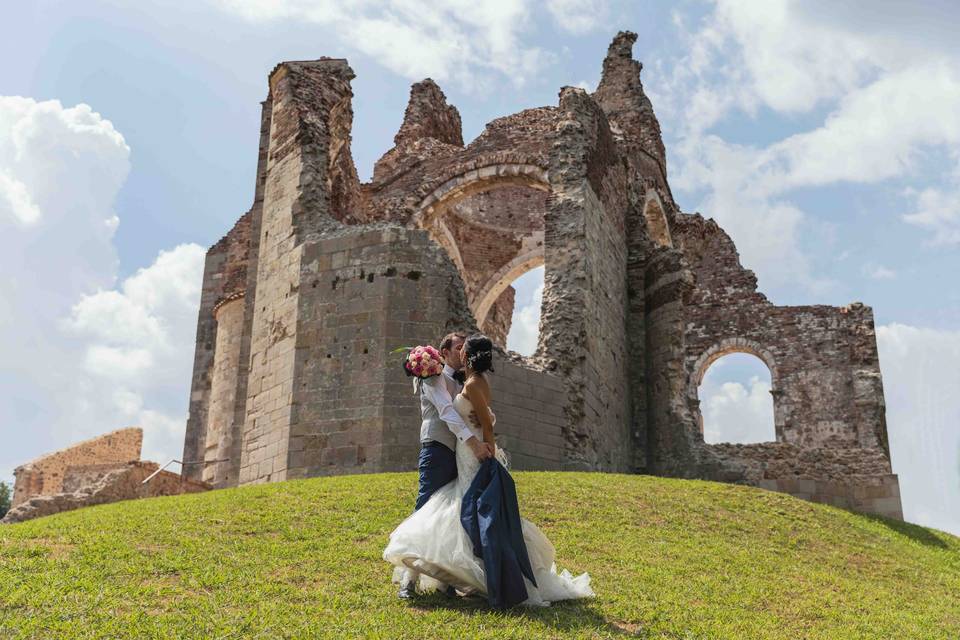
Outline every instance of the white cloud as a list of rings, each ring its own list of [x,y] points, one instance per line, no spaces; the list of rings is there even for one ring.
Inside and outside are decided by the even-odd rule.
[[[64,322],[65,327],[94,341],[88,347],[88,369],[109,376],[119,369],[126,378],[136,371],[146,372],[156,360],[176,354],[189,339],[195,323],[195,310],[199,297],[205,252],[198,244],[179,245],[171,251],[161,251],[155,262],[124,281],[119,290],[102,291],[83,296],[72,309],[70,317]],[[121,359],[128,359],[127,364],[120,363]],[[156,372],[150,371],[150,376],[155,378]]]
[[[960,119],[956,115],[960,110],[960,59],[955,66],[938,61],[887,74],[869,85],[851,92],[844,97],[838,109],[830,114],[822,126],[812,131],[792,136],[770,148],[768,162],[783,167],[783,176],[770,172],[784,181],[777,189],[811,186],[840,182],[873,183],[913,171],[923,146],[940,146],[950,147],[960,144]]]
[[[714,33],[724,34],[714,41],[729,52],[728,64],[742,72],[747,91],[740,93],[739,100],[744,107],[751,108],[759,102],[779,111],[808,111],[820,101],[832,98],[853,86],[867,74],[871,64],[870,51],[857,39],[848,37],[844,31],[832,28],[803,13],[795,3],[784,1],[768,1],[761,4],[721,0],[716,7]]]
[[[584,34],[603,26],[607,26],[609,17],[609,4],[604,0],[547,0],[546,5],[553,18],[560,27],[566,31],[575,34]]]
[[[40,210],[33,201],[27,188],[22,182],[0,172],[0,218],[5,217],[11,218],[25,225],[36,222],[40,217]]]
[[[41,102],[21,97],[0,97],[0,301],[0,349],[5,390],[0,396],[0,413],[17,435],[7,440],[0,454],[0,473],[8,476],[14,466],[59,446],[126,426],[139,425],[145,429],[145,451],[179,453],[181,447],[204,251],[196,245],[184,245],[160,254],[154,264],[117,284],[117,257],[112,238],[119,222],[112,205],[129,171],[129,148],[110,122],[84,104],[68,108],[56,101]]]
[[[298,20],[318,25],[343,44],[369,56],[395,73],[414,80],[430,76],[439,81],[455,80],[466,90],[480,90],[492,74],[499,74],[521,86],[554,57],[543,49],[523,43],[521,35],[532,24],[531,13],[535,5],[527,0],[445,0],[427,3],[410,2],[406,0],[348,0],[336,2],[321,0],[211,0],[224,10],[254,22],[273,20]],[[573,10],[569,4],[560,2],[553,14],[562,27],[577,31],[593,26],[583,10]]]
[[[871,263],[864,264],[861,270],[863,274],[873,279],[879,280],[886,279],[892,279],[896,277],[896,272],[879,264]]]
[[[929,229],[934,233],[933,244],[960,244],[960,187],[952,191],[946,191],[934,188],[927,188],[916,193],[916,204],[914,212],[904,215],[903,219],[912,224]]]
[[[899,476],[905,518],[910,521],[947,530],[960,535],[960,399],[960,385],[960,331],[945,331],[894,323],[877,327],[877,340],[887,408],[887,422],[893,469]]]
[[[527,357],[536,351],[539,335],[539,324],[544,286],[544,269],[541,267],[530,271],[514,281],[518,299],[531,287],[532,283],[536,283],[529,303],[515,306],[510,330],[507,337],[507,348]]]
[[[154,263],[124,280],[118,289],[102,291],[82,296],[61,324],[66,331],[83,339],[85,343],[84,369],[103,390],[101,409],[114,411],[120,419],[136,421],[145,431],[144,448],[166,451],[166,456],[177,452],[182,442],[185,418],[173,417],[184,409],[191,371],[197,308],[199,302],[205,252],[198,244],[185,244],[168,251],[161,251]],[[175,396],[179,389],[182,399]]]
[[[670,89],[665,97],[682,99],[674,105],[686,109],[684,120],[695,131],[705,130],[732,108],[754,115],[762,106],[781,113],[806,113],[819,106],[836,104],[840,99],[894,74],[958,58],[960,47],[946,23],[952,21],[959,27],[957,18],[933,5],[914,2],[908,10],[887,3],[869,12],[851,11],[841,3],[782,0],[770,0],[760,5],[728,0],[718,0],[713,11],[691,30],[679,13],[673,16],[688,49],[682,64],[673,65],[665,79]],[[707,103],[716,117],[703,119],[689,117],[703,112]],[[685,101],[691,94],[700,91],[697,105]],[[909,21],[910,29],[904,30],[905,19]]]
[[[181,459],[185,425],[187,420],[187,414],[169,415],[155,410],[141,410],[136,415],[136,423],[143,428],[145,435],[142,450],[142,459],[155,461],[163,465],[172,458]],[[172,470],[177,471],[180,467],[174,466]]]
[[[932,245],[960,245],[960,162],[958,162],[952,175],[947,178],[945,187],[930,187],[920,190],[910,188],[906,189],[904,195],[914,200],[911,212],[902,216],[905,222],[933,231]]]
[[[110,378],[116,382],[122,383],[132,378],[140,378],[149,372],[154,363],[153,355],[149,350],[138,348],[123,348],[94,344],[87,347],[84,363],[85,368],[88,372]]]
[[[42,296],[48,310],[60,311],[70,298],[88,289],[112,284],[116,266],[116,256],[112,241],[115,225],[106,224],[115,218],[112,209],[113,200],[129,170],[129,148],[110,122],[83,104],[65,109],[57,100],[38,102],[28,98],[0,96],[0,222],[3,271],[10,275],[29,267],[32,300]],[[2,297],[15,303],[27,294],[25,281],[0,281]]]
[[[712,217],[733,239],[745,267],[755,270],[761,289],[768,292],[779,287],[799,286],[812,293],[823,294],[834,284],[830,278],[814,274],[809,260],[801,247],[801,236],[810,225],[806,215],[801,209],[786,199],[775,197],[762,177],[765,170],[763,153],[755,148],[728,143],[715,135],[704,134],[698,138],[685,138],[676,147],[686,160],[672,183],[682,188],[694,190],[706,188],[706,194],[697,208],[707,217]]]
[[[653,98],[665,120],[665,130],[674,132],[678,143],[669,145],[676,187],[702,196],[698,208],[730,232],[748,267],[756,270],[763,289],[798,283],[812,293],[824,293],[831,283],[822,277],[803,250],[804,240],[821,234],[823,223],[807,216],[790,195],[796,190],[841,183],[871,184],[900,179],[929,179],[929,171],[921,172],[920,161],[929,150],[956,150],[960,139],[960,47],[943,23],[958,20],[943,16],[936,6],[920,4],[908,11],[886,4],[871,12],[851,11],[835,3],[805,3],[775,0],[760,5],[721,0],[693,30],[676,16],[687,51],[682,59],[653,66],[662,73],[646,86],[660,89]],[[763,110],[789,118],[823,109],[828,113],[818,126],[765,145],[735,145],[707,132],[735,111],[757,117]],[[948,186],[907,192],[916,202],[913,212],[902,217],[905,221],[931,230],[937,244],[960,242],[959,180]],[[756,226],[773,230],[783,222],[782,233],[754,233]],[[909,20],[910,30],[903,30],[904,20]]]
[[[720,358],[708,371],[701,385],[699,393],[704,424],[704,440],[708,443],[750,443],[774,441],[775,435],[772,398],[770,392],[770,381],[752,375],[746,384],[736,381],[716,382],[716,366],[721,364],[725,358]]]

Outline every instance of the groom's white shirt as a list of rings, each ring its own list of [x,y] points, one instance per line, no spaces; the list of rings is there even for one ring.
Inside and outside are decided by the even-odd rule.
[[[423,380],[423,393],[432,404],[436,407],[440,417],[446,424],[450,430],[460,441],[464,442],[474,435],[453,406],[452,399],[446,383],[437,377]],[[442,374],[451,383],[460,386],[453,378],[454,369],[445,363]]]

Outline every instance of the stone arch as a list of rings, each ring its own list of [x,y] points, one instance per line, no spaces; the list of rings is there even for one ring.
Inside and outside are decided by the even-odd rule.
[[[668,222],[663,204],[658,194],[654,189],[650,189],[647,193],[644,204],[643,213],[649,235],[658,245],[663,246],[673,247],[672,239]]]
[[[771,394],[773,398],[774,423],[775,437],[778,442],[784,441],[784,413],[778,401],[778,397],[780,393],[778,368],[773,353],[752,339],[740,337],[722,339],[704,351],[693,364],[688,381],[687,396],[699,427],[698,436],[703,439],[703,417],[700,409],[699,388],[708,369],[715,361],[724,356],[735,353],[745,353],[756,357],[765,364],[770,373],[771,383]]]
[[[527,251],[518,255],[512,260],[498,270],[481,290],[478,296],[476,304],[475,315],[478,325],[483,324],[492,305],[508,286],[521,276],[532,270],[545,264],[542,237],[540,233],[539,246],[531,248]]]
[[[474,168],[457,173],[444,179],[427,194],[418,205],[412,219],[417,226],[424,227],[430,223],[431,219],[456,202],[477,193],[502,186],[521,185],[549,192],[550,187],[546,170],[532,163],[509,162],[501,163],[492,161],[488,163],[481,163]]]
[[[412,217],[411,224],[427,230],[436,242],[444,247],[464,277],[469,305],[479,326],[482,330],[495,304],[498,309],[491,320],[495,326],[501,326],[505,312],[509,327],[509,309],[513,306],[512,295],[500,300],[515,279],[527,272],[545,264],[544,222],[536,215],[509,227],[485,224],[483,220],[462,217],[461,206],[474,206],[464,202],[471,197],[483,198],[497,191],[511,188],[531,189],[541,194],[537,198],[545,216],[547,194],[551,192],[547,172],[541,167],[528,161],[504,162],[491,159],[488,163],[481,159],[471,164],[469,169],[457,168],[425,189],[426,193]],[[468,260],[463,251],[463,236],[457,234],[468,228],[482,230],[488,240],[499,234],[508,241],[492,245],[503,250],[486,264],[475,256]],[[513,195],[501,193],[502,197],[510,199]]]

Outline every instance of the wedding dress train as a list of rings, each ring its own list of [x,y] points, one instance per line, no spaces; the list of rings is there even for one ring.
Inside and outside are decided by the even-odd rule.
[[[461,502],[481,464],[468,446],[459,441],[456,446],[458,477],[435,492],[426,504],[403,521],[390,535],[390,540],[383,553],[384,559],[395,565],[393,581],[399,582],[408,568],[420,573],[417,587],[422,593],[434,590],[442,583],[453,586],[464,594],[486,593],[486,581],[483,560],[474,556],[472,543],[460,520]],[[535,524],[521,517],[522,533],[537,585],[524,578],[528,594],[524,605],[545,606],[554,601],[595,596],[587,572],[575,577],[566,570],[558,573],[555,563],[555,550],[551,542]],[[477,437],[482,439],[482,431],[473,414],[470,400],[461,393],[455,396],[453,405]],[[497,459],[507,468],[507,458],[502,449],[497,447]]]

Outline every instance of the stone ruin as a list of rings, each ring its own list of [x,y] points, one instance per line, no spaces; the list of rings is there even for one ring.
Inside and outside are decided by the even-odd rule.
[[[499,437],[518,469],[624,472],[744,483],[867,512],[902,518],[897,477],[892,475],[872,309],[858,302],[845,306],[776,306],[758,291],[754,273],[742,267],[732,239],[711,219],[681,212],[670,191],[660,127],[640,82],[641,63],[632,59],[633,33],[620,32],[609,47],[596,92],[564,86],[557,103],[496,119],[471,143],[464,144],[459,113],[431,79],[414,84],[395,144],[375,165],[371,182],[360,183],[351,155],[352,70],[343,58],[281,63],[272,71],[262,113],[254,204],[206,255],[184,454],[184,476],[224,487],[323,475],[411,470],[417,465],[419,410],[393,348],[437,341],[450,330],[485,331],[499,345],[493,380]],[[732,351],[754,354],[771,373],[776,441],[757,445],[705,444],[697,388],[711,362]],[[525,358],[504,349],[514,304],[513,279],[538,265],[546,268],[538,344],[535,354]]]
[[[8,524],[92,505],[144,497],[176,494],[209,490],[211,485],[190,480],[172,472],[161,471],[146,484],[141,482],[159,469],[158,463],[140,460],[143,434],[142,429],[133,427],[118,430],[73,445],[65,449],[44,455],[15,469],[15,485],[10,509],[0,523]]]

